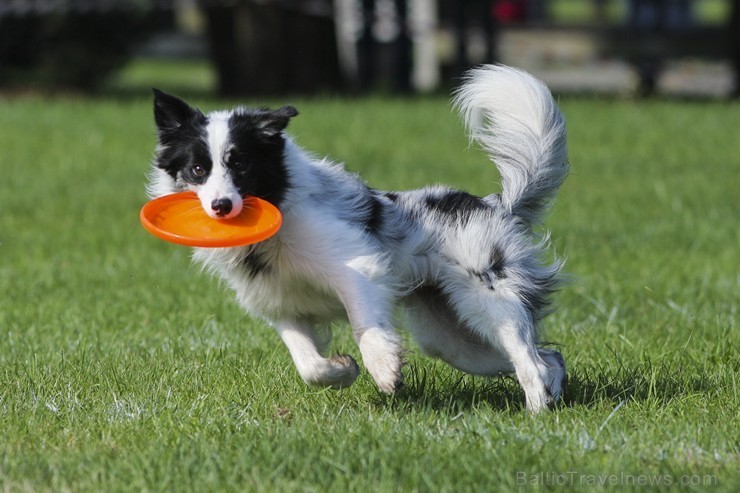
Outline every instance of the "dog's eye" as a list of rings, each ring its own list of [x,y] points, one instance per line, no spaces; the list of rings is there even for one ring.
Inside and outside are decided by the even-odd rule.
[[[191,169],[194,176],[198,177],[202,177],[205,176],[206,172],[204,167],[198,164],[196,164]]]
[[[240,160],[236,160],[236,159],[232,161],[231,165],[233,169],[238,170],[243,170],[245,167],[244,162]]]

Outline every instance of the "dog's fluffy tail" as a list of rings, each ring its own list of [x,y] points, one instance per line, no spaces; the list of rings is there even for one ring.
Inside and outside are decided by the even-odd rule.
[[[524,71],[500,65],[486,65],[468,72],[461,87],[455,92],[454,103],[459,110],[472,140],[479,142],[497,166],[502,179],[501,201],[513,214],[523,219],[533,226],[540,224],[556,193],[568,173],[568,159],[566,145],[566,127],[564,118],[558,109],[548,89],[543,83]]]

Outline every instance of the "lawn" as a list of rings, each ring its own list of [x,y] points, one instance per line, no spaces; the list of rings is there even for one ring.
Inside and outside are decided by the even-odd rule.
[[[666,485],[694,491],[735,491],[740,481],[737,306],[738,302],[738,192],[740,107],[737,103],[563,99],[561,105],[569,122],[572,170],[548,222],[558,253],[565,255],[572,282],[557,296],[557,312],[547,319],[548,338],[558,342],[568,364],[569,384],[563,407],[534,417],[524,412],[523,393],[512,379],[473,378],[426,358],[410,343],[406,390],[393,397],[380,396],[365,372],[351,389],[336,391],[307,388],[294,370],[289,355],[271,329],[244,316],[221,285],[190,265],[188,249],[155,240],[137,223],[154,137],[149,98],[0,98],[0,153],[3,176],[0,192],[0,490],[5,491],[508,491],[522,488],[588,490],[596,483],[631,491]],[[496,173],[480,152],[471,148],[445,98],[400,100],[376,98],[348,100],[326,98],[292,101],[301,111],[290,130],[305,147],[345,162],[379,188],[405,188],[445,181],[483,195],[497,189]],[[358,355],[346,326],[338,325],[334,350]],[[228,104],[203,98],[194,101],[206,110]]]

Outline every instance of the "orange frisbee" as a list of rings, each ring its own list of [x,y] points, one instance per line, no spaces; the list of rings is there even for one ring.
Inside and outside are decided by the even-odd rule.
[[[244,199],[243,209],[237,217],[226,219],[214,219],[207,215],[194,192],[181,192],[159,197],[143,205],[140,214],[141,223],[151,234],[169,242],[188,246],[203,247],[230,247],[241,246],[260,242],[274,235],[279,229],[282,223],[282,215],[274,205],[262,199],[250,196]]]

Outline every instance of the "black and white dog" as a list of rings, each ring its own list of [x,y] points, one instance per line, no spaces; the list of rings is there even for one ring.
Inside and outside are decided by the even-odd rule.
[[[548,299],[557,286],[561,262],[546,262],[547,236],[535,232],[568,171],[565,122],[545,85],[523,71],[501,66],[486,66],[470,71],[454,100],[473,139],[487,151],[501,174],[503,193],[480,198],[459,190],[437,186],[411,191],[384,192],[370,188],[357,176],[328,160],[314,158],[283,132],[292,117],[299,113],[289,105],[276,110],[239,108],[205,114],[173,96],[154,90],[154,113],[159,139],[149,189],[152,197],[190,189],[196,192],[206,212],[214,218],[230,218],[240,213],[245,195],[258,196],[276,205],[283,214],[283,226],[273,238],[244,248],[195,249],[194,258],[223,279],[234,291],[242,308],[273,325],[286,345],[305,383],[338,388],[351,386],[360,371],[351,355],[324,355],[331,337],[329,321],[348,317],[365,366],[381,391],[390,394],[402,384],[403,347],[394,327],[394,307],[398,301],[405,307],[407,328],[424,351],[467,373],[492,376],[514,372],[526,394],[527,409],[537,412],[562,396],[566,369],[560,352],[539,347],[537,325],[548,310]]]

